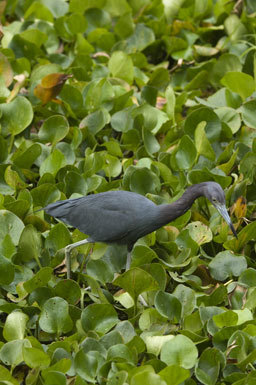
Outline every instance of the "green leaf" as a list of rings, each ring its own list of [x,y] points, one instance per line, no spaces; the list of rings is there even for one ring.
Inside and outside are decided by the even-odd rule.
[[[3,335],[6,341],[10,341],[19,339],[21,340],[24,338],[26,330],[26,325],[29,318],[28,316],[20,311],[15,311],[13,312],[7,316],[4,327],[3,331]]]
[[[166,111],[169,118],[171,120],[174,122],[175,122],[175,106],[176,100],[174,91],[171,85],[168,85],[165,92],[166,102]]]
[[[213,142],[219,139],[222,128],[221,123],[216,113],[211,109],[206,107],[202,107],[194,111],[189,114],[185,121],[184,129],[187,134],[191,136],[193,135],[199,123],[203,121],[203,122],[207,122],[206,126],[204,128],[206,135],[207,139],[211,142]]]
[[[2,285],[6,285],[10,284],[13,280],[14,278],[14,274],[15,270],[14,266],[10,261],[10,260],[1,255],[0,256],[0,284]]]
[[[1,230],[0,235],[0,241],[2,242],[7,234],[9,234],[14,245],[17,245],[19,241],[20,237],[21,234],[24,228],[25,227],[23,223],[16,215],[11,212],[7,210],[0,210],[0,226]]]
[[[114,78],[115,77],[125,80],[127,83],[132,84],[134,75],[133,64],[131,57],[124,52],[120,51],[115,51],[112,55],[109,61],[108,66],[109,69]]]
[[[0,111],[2,115],[0,122],[2,126],[2,132],[5,137],[10,134],[15,135],[19,134],[23,131],[29,126],[32,121],[33,117],[33,110],[30,102],[23,96],[19,96],[9,103],[0,104]]]
[[[159,372],[158,373],[161,378],[165,381],[167,385],[179,385],[183,382],[190,377],[190,371],[187,369],[185,369],[178,365],[171,365],[166,367]]]
[[[134,300],[136,302],[139,295],[144,292],[158,289],[158,284],[156,280],[150,274],[143,270],[139,268],[132,268],[116,278],[113,282],[114,285],[119,286],[128,292]]]
[[[53,297],[46,301],[43,306],[42,312],[39,319],[39,324],[42,330],[48,333],[54,333],[58,335],[69,332],[73,328],[73,324],[72,320],[69,315],[68,303],[63,299],[59,297]]]
[[[81,317],[81,321],[82,327],[85,332],[92,331],[97,332],[101,334],[105,334],[114,326],[118,323],[118,318],[115,310],[113,306],[109,304],[91,304],[86,307],[83,311]]]
[[[19,246],[18,250],[21,257],[23,261],[28,261],[34,258],[38,261],[39,256],[41,247],[41,237],[32,224],[29,224],[24,228],[20,237]]]
[[[69,125],[67,120],[64,116],[60,115],[53,115],[44,121],[44,122],[39,131],[39,139],[44,142],[49,142],[53,144],[51,145],[54,145],[60,141],[66,136],[69,131]]]
[[[238,315],[234,312],[230,310],[228,311],[226,311],[220,314],[214,315],[213,317],[213,321],[216,325],[217,327],[221,328],[227,326],[232,326],[237,325],[238,319]]]
[[[138,193],[142,195],[146,195],[148,193],[154,194],[160,191],[160,182],[158,177],[151,171],[147,168],[135,168],[132,172],[130,176],[129,186],[131,191]]]
[[[184,285],[180,284],[176,287],[176,288],[173,294],[180,302],[182,305],[182,316],[183,318],[193,312],[196,306],[196,299],[195,292],[190,288]]]
[[[13,340],[3,345],[0,351],[0,360],[6,365],[10,365],[15,366],[19,364],[24,360],[23,357],[23,347],[29,347],[31,346],[30,342],[26,339],[20,339],[16,340]]]
[[[195,364],[197,359],[198,353],[197,349],[193,342],[187,337],[182,335],[177,335],[172,339],[168,341],[164,344],[162,348],[160,357],[162,361],[169,365],[178,365],[186,369],[191,369]]]
[[[227,72],[221,80],[221,83],[232,91],[238,93],[244,101],[247,97],[249,97],[253,93],[255,89],[254,82],[253,78],[249,75],[245,73],[241,72]]]
[[[205,225],[201,222],[197,221],[195,222],[193,222],[187,225],[187,227],[189,230],[189,234],[192,239],[199,245],[200,245],[211,242],[212,238],[212,233],[210,229]]]
[[[70,234],[66,226],[62,223],[58,223],[53,227],[51,229],[45,243],[45,246],[49,249],[55,252],[63,248],[72,242]]]
[[[252,101],[245,102],[241,107],[242,117],[245,124],[252,128],[256,128],[256,101],[254,100],[250,100]]]
[[[141,51],[143,50],[149,45],[155,41],[155,37],[154,33],[151,28],[149,28],[143,24],[137,24],[134,32],[127,40],[127,48],[129,53],[136,51]]]
[[[57,149],[55,149],[43,162],[40,167],[40,176],[42,176],[47,173],[49,173],[53,175],[54,176],[56,175],[60,168],[64,167],[67,163],[65,158],[63,154]]]
[[[80,300],[81,296],[81,290],[79,286],[75,281],[69,280],[63,280],[58,282],[54,289],[55,295],[63,298],[70,304],[74,304],[74,305]]]
[[[23,355],[25,363],[31,368],[36,368],[41,367],[39,368],[44,368],[49,366],[51,361],[50,356],[43,351],[43,350],[33,347],[24,347],[23,350]]]
[[[177,322],[180,320],[182,308],[182,305],[179,299],[173,295],[162,291],[158,291],[155,297],[155,307],[159,313],[163,316],[168,318],[169,320],[173,322]]]
[[[41,155],[42,149],[40,145],[35,143],[36,144],[33,144],[28,148],[21,154],[13,159],[14,162],[18,167],[23,168],[30,169],[31,167],[39,156]]]
[[[219,374],[220,368],[224,363],[224,357],[220,351],[218,349],[214,348],[207,348],[207,349],[203,351],[196,366],[195,373],[198,380],[205,385],[215,385],[217,381]]]
[[[157,140],[153,134],[148,130],[144,128],[143,129],[143,138],[146,151],[150,154],[148,155],[152,155],[160,150],[160,146]]]
[[[141,385],[147,383],[147,384],[156,385],[166,385],[166,382],[157,374],[151,372],[145,371],[144,371],[141,373],[135,374],[131,379],[130,385]]]
[[[205,131],[206,122],[202,121],[197,126],[195,132],[195,145],[198,155],[202,155],[211,160],[214,161],[216,156],[214,151],[211,145],[206,136]]]
[[[119,111],[112,115],[111,120],[111,122],[110,122],[113,129],[119,132],[126,132],[132,129],[133,127],[133,123],[134,121],[131,115],[131,108],[129,107]]]
[[[184,135],[181,140],[179,144],[178,149],[175,155],[175,158],[179,169],[184,170],[191,168],[195,162],[197,153],[196,154],[196,149],[193,142],[188,135]]]
[[[234,109],[229,107],[222,107],[215,109],[216,114],[217,114],[221,121],[226,123],[230,128],[233,134],[234,134],[239,131],[241,124],[240,114]]]
[[[224,251],[218,253],[212,260],[209,264],[210,273],[213,278],[217,280],[222,281],[233,276],[239,276],[247,267],[247,263],[245,257],[236,255],[229,251]]]
[[[37,288],[45,286],[49,281],[51,279],[52,273],[52,268],[48,267],[43,267],[29,280],[25,282],[24,282],[23,286],[25,290],[29,293],[33,292]]]
[[[90,114],[83,119],[80,124],[80,128],[87,127],[92,134],[95,135],[107,125],[110,121],[110,116],[108,112],[105,108],[102,108]]]
[[[49,183],[45,183],[45,184],[40,185],[32,190],[31,193],[33,200],[34,204],[36,207],[41,206],[39,207],[44,207],[51,203],[55,201],[60,200],[61,193],[60,192],[56,186]]]

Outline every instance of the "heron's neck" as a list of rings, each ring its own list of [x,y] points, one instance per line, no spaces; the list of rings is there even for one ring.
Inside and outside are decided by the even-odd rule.
[[[203,195],[203,189],[197,188],[200,186],[198,185],[192,185],[194,186],[190,186],[178,200],[170,204],[166,204],[158,206],[159,208],[159,212],[163,225],[168,223],[174,220],[185,213],[188,209],[189,210],[195,200],[199,197]]]

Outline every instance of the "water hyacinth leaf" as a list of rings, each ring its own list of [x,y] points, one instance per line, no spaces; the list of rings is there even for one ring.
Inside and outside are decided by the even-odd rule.
[[[25,334],[27,321],[29,320],[29,317],[25,314],[20,311],[14,311],[8,315],[5,323],[3,331],[3,335],[6,341],[10,341],[19,339],[21,340],[24,338]]]
[[[15,135],[19,134],[23,131],[29,126],[32,121],[33,117],[33,110],[30,102],[23,96],[19,96],[9,103],[0,104],[0,111],[2,114],[0,121],[2,128],[2,133],[4,137],[10,134]]]
[[[178,149],[175,155],[175,157],[178,167],[182,170],[186,170],[192,167],[196,159],[197,153],[195,146],[193,142],[189,137],[190,136],[184,135],[186,136],[183,136],[179,144]]]
[[[56,175],[60,168],[64,167],[67,163],[66,159],[62,153],[58,149],[54,149],[52,153],[44,160],[40,167],[40,176],[42,176],[47,173],[51,173],[54,177]]]
[[[221,83],[232,91],[238,93],[241,97],[244,100],[252,94],[255,90],[254,80],[253,80],[252,76],[242,72],[227,72],[221,80]]]
[[[132,117],[135,118],[141,115],[142,115],[143,119],[143,123],[145,128],[152,132],[152,134],[156,135],[159,131],[164,123],[168,122],[169,119],[167,114],[163,111],[159,109],[148,104],[143,104],[143,105],[133,109],[132,112]]]
[[[114,279],[114,274],[110,266],[104,261],[99,259],[97,260],[92,260],[91,258],[87,264],[86,269],[87,267],[87,273],[94,278],[99,281],[103,283],[110,282]]]
[[[70,304],[76,304],[80,298],[81,296],[81,290],[77,282],[70,280],[63,280],[58,282],[54,289],[54,291],[55,295],[63,298]]]
[[[70,234],[67,228],[64,224],[60,222],[53,227],[52,227],[46,240],[45,245],[50,251],[54,253],[63,248],[69,244],[72,243]]]
[[[46,301],[43,306],[42,312],[39,319],[39,324],[42,330],[48,333],[54,333],[58,335],[69,332],[73,328],[73,323],[71,317],[69,316],[69,312],[68,303],[63,299],[59,297],[53,297]]]
[[[235,134],[240,129],[241,123],[240,115],[235,109],[228,107],[222,107],[215,109],[216,114],[217,114],[221,121],[226,123],[230,128],[233,134]]]
[[[15,366],[19,364],[24,360],[23,355],[23,347],[31,347],[31,343],[26,339],[17,339],[19,340],[14,340],[10,341],[3,345],[0,351],[0,360],[6,365],[10,365]]]
[[[195,292],[190,288],[182,284],[179,284],[175,289],[173,295],[179,300],[182,305],[182,317],[184,317],[192,313],[196,306],[196,299]]]
[[[160,183],[159,179],[156,174],[155,174],[150,170],[147,168],[137,168],[131,173],[130,180],[130,190],[137,193],[144,195],[148,193],[150,193],[154,194],[159,192],[160,190]]]
[[[222,128],[219,118],[215,112],[211,109],[206,107],[202,107],[190,113],[185,121],[184,130],[188,135],[193,136],[196,129],[199,123],[204,122],[208,122],[204,128],[206,135],[207,139],[211,142],[213,142],[219,139]]]
[[[147,46],[154,42],[155,38],[154,32],[153,32],[151,28],[149,28],[143,24],[137,24],[134,32],[127,40],[127,49],[129,53],[131,53],[135,51],[140,51],[144,50]]]
[[[237,325],[238,319],[238,315],[233,311],[229,310],[220,314],[214,315],[212,319],[213,319],[213,321],[216,325],[216,326],[220,328],[228,326],[233,326]]]
[[[195,370],[195,374],[197,378],[202,384],[207,385],[215,385],[217,381],[219,374],[220,368],[225,365],[225,360],[224,356],[218,349],[214,348],[209,348],[204,350],[200,357],[198,362],[197,362]]]
[[[204,243],[209,243],[212,239],[212,233],[210,229],[204,224],[201,222],[198,221],[187,224],[187,228],[189,229],[189,234],[192,239],[199,245],[206,244]]]
[[[109,69],[114,78],[115,77],[125,80],[127,83],[132,84],[134,75],[133,64],[131,57],[124,52],[120,51],[115,51],[112,55],[109,61],[108,66]]]
[[[255,239],[256,222],[252,222],[245,227],[239,232],[238,239],[230,240],[225,242],[224,245],[225,248],[233,250],[236,252],[239,252],[242,248],[245,245],[251,240]]]
[[[23,230],[20,237],[18,251],[23,261],[28,261],[34,258],[38,260],[41,247],[41,237],[40,235],[32,224],[28,224]]]
[[[133,268],[118,276],[113,282],[114,285],[119,286],[129,293],[135,302],[140,294],[147,291],[157,290],[159,286],[156,280],[152,276],[152,275],[143,270],[139,268]]]
[[[0,210],[0,226],[1,230],[0,235],[0,241],[2,242],[7,234],[9,234],[14,245],[16,246],[19,242],[20,236],[25,226],[24,225],[22,221],[13,213],[7,210]]]
[[[174,91],[171,85],[168,85],[165,92],[166,104],[166,111],[168,116],[170,120],[175,121],[175,109],[176,99]]]
[[[141,385],[147,383],[147,384],[158,385],[166,385],[166,382],[157,374],[152,372],[146,371],[141,372],[143,373],[138,373],[134,375],[131,379],[131,385]]]
[[[160,146],[157,140],[153,134],[148,130],[144,128],[143,129],[143,138],[146,151],[151,155],[152,155],[160,150]]]
[[[49,355],[42,350],[34,347],[23,347],[23,355],[25,363],[31,368],[45,368],[49,366],[51,361],[51,359]]]
[[[92,331],[97,332],[101,334],[105,334],[114,326],[118,323],[118,319],[117,314],[113,306],[109,304],[91,304],[86,307],[83,311],[81,317],[81,321],[82,327],[85,332]]]
[[[28,185],[24,182],[23,178],[21,178],[18,172],[12,169],[12,166],[8,166],[5,171],[4,176],[6,183],[14,189],[16,190],[20,190],[26,188],[27,186]]]
[[[0,284],[3,285],[7,285],[11,283],[13,281],[14,277],[15,270],[14,266],[10,260],[1,255],[0,256]]]
[[[80,128],[87,127],[92,134],[95,135],[107,125],[110,121],[110,116],[108,112],[105,108],[101,108],[85,117],[81,122],[79,126]]]
[[[39,139],[44,142],[49,142],[53,144],[51,145],[54,145],[63,139],[67,134],[69,130],[69,124],[67,120],[64,116],[60,115],[54,115],[49,117],[49,118],[45,120],[39,131]]]
[[[112,127],[115,131],[122,132],[126,132],[132,129],[134,121],[131,115],[131,108],[129,107],[115,113],[111,116],[111,120],[110,122]]]
[[[8,369],[1,365],[0,366],[0,381],[3,383],[0,385],[19,385],[19,383],[10,373]]]
[[[14,160],[13,160],[15,164],[16,165],[21,168],[25,168],[30,169],[33,164],[37,158],[41,155],[42,149],[40,145],[36,143],[34,144],[33,144],[28,148],[20,155],[14,158]]]
[[[65,385],[66,383],[66,378],[65,374],[58,371],[52,370],[47,370],[46,374],[45,376],[43,371],[42,373],[42,377],[44,382],[44,385],[53,385],[51,384]]]
[[[185,369],[178,365],[170,365],[158,372],[159,376],[165,381],[167,385],[179,385],[183,382],[190,377],[190,371],[187,369]]]
[[[13,73],[12,68],[6,56],[1,53],[0,54],[0,72],[4,79],[5,85],[7,87],[9,87],[11,84],[13,80]]]
[[[215,160],[215,153],[211,145],[206,136],[205,131],[206,122],[202,121],[197,126],[195,132],[195,145],[198,155],[202,155],[211,160]]]
[[[93,383],[95,382],[95,378],[99,369],[102,365],[104,361],[103,362],[103,358],[99,352],[97,351],[86,352],[82,349],[76,353],[74,360],[74,366],[76,370],[76,372],[83,380],[88,381]]]
[[[77,193],[82,195],[86,195],[88,186],[86,181],[84,177],[78,173],[73,171],[71,171],[67,173],[64,180],[65,181],[66,191],[65,191],[67,196],[69,196],[73,194],[73,193]]]
[[[85,15],[83,15],[79,13],[72,13],[71,15],[67,17],[65,21],[65,25],[67,28],[68,32],[74,35],[78,34],[79,33],[83,33],[87,27],[87,22],[84,16]]]
[[[55,201],[60,200],[61,194],[57,187],[54,185],[49,183],[45,183],[45,184],[40,185],[32,190],[31,193],[33,200],[33,202],[35,207],[44,207],[51,203]]]
[[[239,276],[242,272],[246,270],[247,264],[245,257],[236,255],[229,251],[224,251],[218,253],[212,260],[209,264],[210,273],[213,278],[217,280],[222,281],[233,276]]]
[[[185,369],[191,369],[196,363],[198,355],[197,349],[193,342],[187,337],[182,335],[177,335],[172,339],[168,341],[163,345],[160,356],[161,360],[168,365],[179,365]]]
[[[251,100],[251,101],[246,102],[241,106],[242,118],[245,124],[252,128],[256,128],[256,102],[255,100]]]
[[[165,317],[174,322],[178,322],[180,320],[182,308],[182,305],[179,299],[173,295],[159,290],[155,297],[155,307],[160,314]]]
[[[36,289],[44,286],[48,283],[51,278],[52,272],[53,272],[52,268],[48,267],[43,267],[29,280],[25,282],[24,282],[23,286],[27,293],[31,293]]]

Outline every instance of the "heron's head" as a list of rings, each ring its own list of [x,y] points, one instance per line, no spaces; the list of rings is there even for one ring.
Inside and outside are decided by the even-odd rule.
[[[204,194],[209,201],[210,201],[227,223],[232,231],[235,237],[237,238],[237,235],[234,227],[232,223],[229,215],[227,211],[226,206],[225,194],[222,188],[218,183],[214,182],[206,182],[204,188]]]

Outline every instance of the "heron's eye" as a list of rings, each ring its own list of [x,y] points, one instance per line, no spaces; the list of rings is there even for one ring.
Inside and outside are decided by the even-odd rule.
[[[212,198],[212,202],[214,203],[217,203],[218,202],[216,198],[214,198],[216,197]]]

